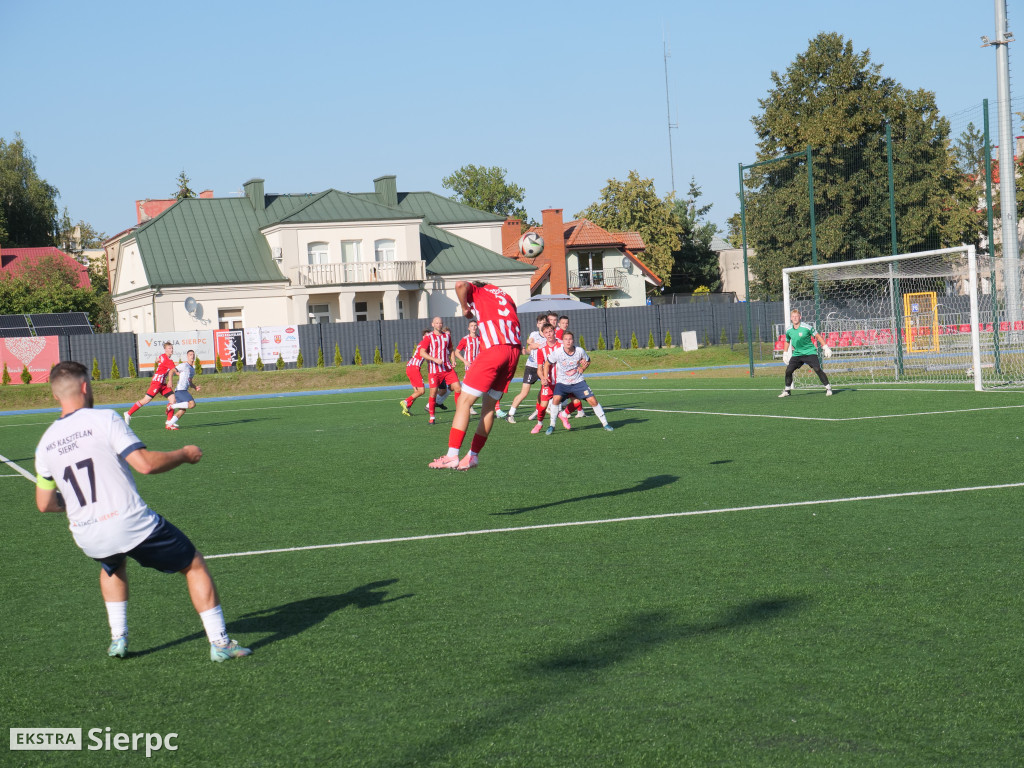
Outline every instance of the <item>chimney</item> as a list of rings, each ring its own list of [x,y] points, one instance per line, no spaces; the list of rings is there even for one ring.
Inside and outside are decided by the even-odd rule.
[[[544,250],[537,261],[539,267],[544,260],[550,265],[550,293],[555,294],[568,294],[568,285],[565,246],[565,232],[562,209],[543,209],[542,214],[542,235],[545,245]]]
[[[522,228],[522,224],[521,220],[508,218],[504,221],[502,227],[501,232],[502,254],[510,258],[516,258],[519,256],[518,245],[518,240],[521,234]]]
[[[199,198],[204,199],[212,199],[214,196],[213,190],[207,189],[199,193]]]
[[[394,208],[398,206],[396,175],[386,175],[374,179],[375,192],[379,202],[383,205]]]
[[[265,210],[264,179],[253,178],[243,184],[245,195],[249,200],[255,211],[261,211]]]

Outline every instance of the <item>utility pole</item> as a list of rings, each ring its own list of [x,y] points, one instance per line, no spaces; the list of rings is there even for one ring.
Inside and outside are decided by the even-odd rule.
[[[991,41],[986,37],[982,37],[983,47],[992,46],[996,49],[997,65],[997,115],[999,139],[999,161],[1000,181],[1002,254],[1004,275],[1006,320],[1011,323],[1010,328],[1015,328],[1014,323],[1022,319],[1019,267],[1019,244],[1017,233],[1015,169],[1014,159],[1015,139],[1012,128],[1011,97],[1010,87],[1008,45],[1014,38],[1007,28],[1006,0],[995,0],[996,39]]]

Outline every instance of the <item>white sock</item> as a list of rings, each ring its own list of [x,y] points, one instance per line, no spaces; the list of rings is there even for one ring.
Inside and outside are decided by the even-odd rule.
[[[219,604],[213,608],[199,614],[204,626],[204,629],[210,642],[220,646],[226,645],[229,641],[224,618],[221,606]]]
[[[608,426],[608,422],[603,408],[599,403],[592,407],[592,409],[599,419],[602,425]]]
[[[459,455],[459,448],[448,447],[447,457],[453,457],[457,458]]]
[[[112,639],[128,635],[127,618],[127,601],[120,602],[104,602],[108,616],[108,622],[110,626]]]
[[[175,411],[174,415],[169,422],[172,426],[177,424],[180,415],[180,411]]]
[[[442,404],[447,398],[451,390],[445,390],[444,394],[435,395],[435,404]]]
[[[558,411],[560,413],[561,407],[556,408],[552,402],[548,406],[548,411],[550,415],[550,426],[554,427],[556,422]]]
[[[508,415],[514,416],[514,415],[516,411],[516,406],[512,406],[508,411]]]

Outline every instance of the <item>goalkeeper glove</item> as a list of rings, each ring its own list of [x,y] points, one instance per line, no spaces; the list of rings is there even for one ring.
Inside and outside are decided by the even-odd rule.
[[[822,351],[825,358],[831,358],[832,354],[831,348],[825,343],[822,347]]]
[[[792,357],[792,348],[787,348],[783,353],[782,358],[783,362],[788,365]]]

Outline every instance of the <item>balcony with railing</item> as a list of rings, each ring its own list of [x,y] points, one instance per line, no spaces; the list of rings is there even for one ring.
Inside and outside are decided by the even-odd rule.
[[[420,282],[425,280],[425,262],[421,260],[409,261],[358,262],[348,263],[308,264],[298,266],[298,284],[305,286],[320,286],[346,284],[378,283]]]
[[[626,269],[614,268],[616,269],[599,269],[583,271],[569,271],[568,276],[569,290],[582,292],[591,291],[624,290],[628,287]]]

